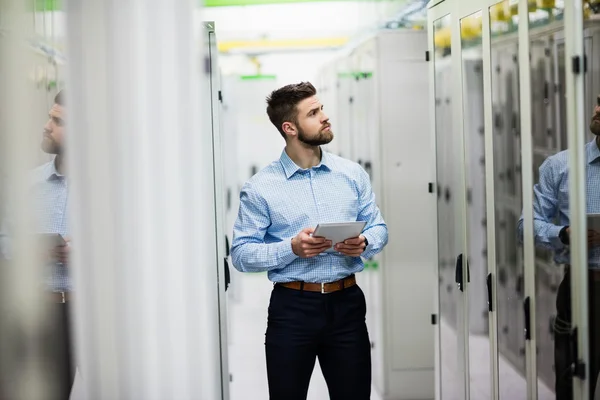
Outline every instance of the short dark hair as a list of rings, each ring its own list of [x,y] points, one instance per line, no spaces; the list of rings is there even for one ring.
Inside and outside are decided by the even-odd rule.
[[[315,95],[316,91],[315,87],[309,82],[302,82],[300,83],[287,85],[272,92],[267,98],[267,113],[271,122],[273,123],[283,137],[286,138],[286,134],[282,128],[283,122],[291,122],[297,125],[298,111],[296,107],[299,102]]]
[[[64,102],[65,98],[64,97],[64,90],[60,90],[56,95],[54,99],[54,103],[60,105],[60,106],[64,106],[65,105]]]

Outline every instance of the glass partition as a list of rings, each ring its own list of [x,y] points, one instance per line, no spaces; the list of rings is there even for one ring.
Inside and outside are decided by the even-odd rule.
[[[492,110],[493,116],[494,180],[495,227],[497,279],[498,359],[498,378],[500,399],[527,400],[527,395],[524,328],[525,328],[524,301],[524,263],[522,242],[516,233],[522,208],[521,143],[520,133],[518,39],[516,35],[518,20],[516,5],[502,2],[490,8]]]
[[[487,286],[486,281],[488,272],[487,259],[485,157],[483,71],[481,28],[482,30],[482,12],[477,12],[460,20],[463,93],[463,126],[465,149],[465,168],[467,188],[467,212],[468,266],[469,282],[467,286],[468,306],[468,326],[470,399],[491,399],[491,383],[489,325],[489,314],[487,304]]]
[[[550,196],[556,201],[560,197],[568,204],[568,191],[558,196],[550,195],[559,187],[548,179],[554,170],[555,161],[564,156],[560,152],[566,148],[565,121],[559,110],[564,104],[564,98],[561,94],[564,90],[564,50],[560,51],[561,45],[557,46],[556,37],[563,29],[562,21],[557,21],[553,12],[530,7],[529,12],[531,67],[531,121],[534,197],[535,275],[537,350],[538,398],[545,399],[562,398],[556,391],[560,384],[556,381],[564,378],[566,366],[557,368],[562,363],[557,357],[556,349],[563,341],[564,334],[562,321],[556,319],[558,288],[564,274],[564,266],[557,260],[557,256],[562,250],[554,245],[548,245],[541,232],[544,226],[557,226],[560,222],[560,206],[551,211],[546,205],[551,202]]]
[[[461,196],[459,192],[462,188],[461,176],[462,162],[456,156],[460,151],[461,142],[459,136],[453,132],[454,115],[453,94],[453,73],[451,59],[451,16],[447,15],[434,22],[434,36],[435,50],[434,59],[435,75],[436,131],[437,186],[438,202],[438,246],[440,335],[441,371],[441,396],[443,400],[458,400],[464,398],[464,380],[459,352],[459,344],[462,340],[463,325],[462,298],[461,294],[465,287],[457,284],[457,266],[462,264],[462,233],[461,228],[462,208]]]

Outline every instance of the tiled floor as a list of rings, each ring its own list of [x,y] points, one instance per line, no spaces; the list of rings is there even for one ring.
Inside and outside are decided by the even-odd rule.
[[[268,396],[264,349],[264,335],[266,327],[267,308],[272,287],[265,274],[242,274],[232,270],[234,283],[228,292],[229,300],[229,354],[230,370],[233,377],[230,387],[232,400],[267,400]],[[489,344],[485,337],[474,336],[470,337],[470,356],[471,400],[485,400],[490,398]],[[442,347],[445,351],[442,357],[442,378],[443,400],[460,400],[458,388],[456,350],[456,333],[448,326],[442,324]],[[526,381],[505,359],[501,358],[499,367],[500,383],[500,399],[526,400]],[[308,400],[328,400],[326,385],[317,361],[313,374],[308,396]],[[538,400],[551,400],[555,398],[553,392],[541,382],[538,382]],[[373,388],[372,400],[382,400]]]
[[[483,336],[472,335],[469,339],[470,373],[470,399],[475,400],[490,400],[491,382],[489,339]],[[441,330],[442,346],[442,369],[442,382],[443,400],[461,400],[458,388],[459,381],[457,371],[457,340],[455,331],[441,320]],[[504,358],[500,356],[499,363],[499,383],[501,400],[527,400],[527,390],[525,378]],[[555,398],[553,393],[543,382],[538,381],[538,400],[551,400]]]

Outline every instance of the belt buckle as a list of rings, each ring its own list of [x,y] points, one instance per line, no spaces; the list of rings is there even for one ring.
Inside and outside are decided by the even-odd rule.
[[[321,294],[326,294],[325,289],[325,284],[323,281],[321,284]]]
[[[63,291],[59,292],[56,293],[59,294],[61,298],[60,297],[59,303],[62,304],[66,303],[66,301],[65,292]]]

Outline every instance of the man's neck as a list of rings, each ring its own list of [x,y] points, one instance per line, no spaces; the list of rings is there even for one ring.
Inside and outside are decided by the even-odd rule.
[[[57,154],[54,161],[56,171],[61,175],[65,175],[64,170],[64,158],[62,154]]]
[[[294,163],[303,169],[307,169],[318,165],[321,161],[322,154],[320,146],[304,146],[299,144],[293,145],[288,144],[285,149],[286,153]]]

